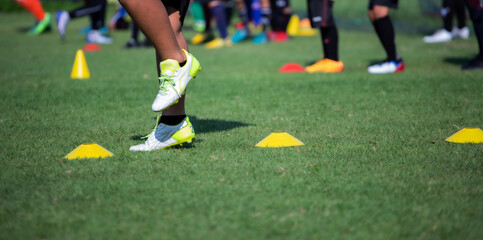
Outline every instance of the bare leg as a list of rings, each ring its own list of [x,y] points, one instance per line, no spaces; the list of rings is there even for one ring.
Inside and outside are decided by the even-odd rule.
[[[371,22],[373,22],[378,19],[384,18],[384,17],[388,16],[389,12],[389,8],[384,6],[375,5],[373,9],[368,11],[369,18]]]

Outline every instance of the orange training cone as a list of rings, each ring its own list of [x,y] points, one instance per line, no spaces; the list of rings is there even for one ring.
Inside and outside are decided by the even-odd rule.
[[[77,51],[74,63],[71,74],[71,78],[74,79],[86,79],[90,77],[90,75],[85,58],[83,50],[79,49]]]
[[[100,46],[94,43],[88,43],[90,44],[86,44],[83,48],[83,49],[85,52],[89,52],[100,51],[101,50]]]
[[[305,72],[305,68],[302,66],[296,63],[287,63],[279,69],[279,72],[282,73],[290,73]]]

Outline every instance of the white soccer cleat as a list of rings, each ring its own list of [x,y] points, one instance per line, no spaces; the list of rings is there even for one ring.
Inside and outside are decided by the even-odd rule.
[[[452,40],[453,36],[454,35],[450,32],[444,29],[437,30],[434,34],[427,36],[424,37],[423,40],[425,43],[434,43],[447,42]]]
[[[170,126],[172,125],[159,124],[153,132],[149,136],[145,143],[133,146],[130,147],[130,151],[149,151],[162,149],[192,141],[195,136],[195,133],[191,123],[190,122],[187,116],[182,122],[177,125]]]
[[[184,50],[182,51],[186,54],[187,60],[185,64],[182,68],[177,61],[172,59],[168,59],[160,63],[161,73],[159,87],[159,91],[152,105],[152,111],[158,112],[166,109],[172,105],[178,102],[179,98],[180,98],[185,94],[186,88],[191,79],[196,77],[197,73],[202,69],[197,59],[189,53]]]
[[[65,37],[66,29],[68,23],[70,19],[69,13],[66,11],[58,11],[56,14],[56,23],[57,29],[62,39],[63,38]]]
[[[378,74],[393,73],[400,72],[404,71],[405,66],[404,61],[401,59],[397,61],[385,61],[385,62],[368,67],[368,72],[372,74]]]
[[[86,39],[88,43],[107,44],[111,44],[112,42],[112,38],[107,37],[101,34],[101,32],[97,30],[90,30],[88,34],[86,38]]]

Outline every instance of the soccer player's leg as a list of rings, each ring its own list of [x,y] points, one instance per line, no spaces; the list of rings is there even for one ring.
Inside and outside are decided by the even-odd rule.
[[[160,90],[153,106],[153,110],[158,111],[162,111],[162,115],[153,132],[148,138],[145,143],[131,147],[130,150],[135,151],[148,151],[161,149],[191,141],[195,135],[191,124],[185,114],[184,93],[189,80],[195,77],[201,68],[198,61],[190,54],[186,51],[188,48],[186,41],[181,29],[184,17],[186,13],[189,1],[187,0],[179,1],[165,1],[159,6],[157,0],[149,0],[141,4],[135,0],[121,0],[121,2],[136,21],[140,27],[156,48],[157,62],[160,62],[158,72],[161,77],[160,86]],[[149,13],[145,13],[145,9],[154,10]],[[170,97],[175,95],[174,99]],[[159,104],[155,103],[159,100]]]
[[[344,71],[344,66],[343,62],[339,60],[338,51],[338,33],[334,18],[333,17],[332,10],[334,2],[331,0],[308,0],[308,11],[312,27],[320,29],[321,40],[323,48],[324,58],[316,62],[316,63],[305,68],[306,71],[310,73],[322,72],[329,73],[334,73]]]
[[[369,9],[368,14],[371,21],[382,45],[387,55],[387,59],[381,63],[373,65],[368,67],[368,72],[373,74],[388,73],[402,72],[405,67],[403,60],[398,55],[396,50],[395,37],[395,33],[393,25],[391,19],[389,15],[389,8],[398,8],[398,0],[369,0]]]
[[[466,0],[466,4],[470,14],[471,20],[474,26],[475,34],[477,38],[478,43],[479,51],[478,55],[467,63],[463,64],[462,69],[464,70],[483,69],[483,4],[482,0]]]
[[[29,34],[36,35],[37,35],[49,29],[50,29],[51,18],[50,14],[44,11],[42,4],[39,0],[15,0],[18,4],[28,11],[34,16],[36,20],[36,24],[33,28],[29,30]]]
[[[443,22],[443,28],[438,30],[431,35],[426,36],[422,39],[426,43],[438,43],[451,41],[453,38],[453,33],[452,35],[453,27],[453,14],[454,16],[453,10],[451,6],[451,1],[454,1],[452,0],[443,0],[442,3],[441,15]]]
[[[228,23],[226,14],[226,10],[225,3],[219,0],[213,0],[208,3],[210,10],[211,17],[216,21],[216,25],[219,33],[219,38],[214,39],[205,44],[205,47],[209,49],[219,48],[224,47],[228,47],[232,46],[231,38],[228,35]]]
[[[107,4],[107,0],[94,0],[96,1],[90,0],[91,4],[96,4],[91,7],[92,11],[89,14],[90,19],[91,23],[91,31],[87,35],[86,40],[88,43],[107,44],[112,43],[112,38],[102,35],[100,30],[105,24],[105,16]]]

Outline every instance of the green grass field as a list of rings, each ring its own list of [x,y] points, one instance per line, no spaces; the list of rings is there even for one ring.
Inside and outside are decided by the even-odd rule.
[[[443,140],[464,127],[483,127],[483,71],[461,72],[460,65],[477,54],[476,38],[435,45],[424,45],[420,35],[397,34],[398,50],[406,62],[406,72],[392,75],[369,75],[366,70],[370,62],[386,57],[374,32],[340,30],[340,55],[346,66],[346,71],[339,74],[281,74],[276,71],[285,63],[296,62],[304,65],[322,57],[319,37],[297,37],[286,43],[255,46],[248,42],[225,49],[207,50],[202,46],[190,46],[190,50],[201,62],[203,69],[188,89],[187,110],[196,131],[197,140],[188,146],[147,153],[130,152],[128,147],[141,142],[136,139],[152,130],[155,114],[149,109],[157,91],[154,51],[150,49],[122,50],[128,38],[128,32],[113,32],[114,44],[102,47],[101,52],[85,52],[91,76],[88,80],[69,79],[76,50],[85,46],[85,38],[75,32],[88,24],[87,18],[69,23],[66,42],[61,43],[56,31],[36,37],[27,36],[18,29],[30,26],[33,20],[26,12],[0,14],[0,239],[480,239],[483,234],[483,144],[453,144]],[[114,153],[113,157],[100,159],[66,160],[64,156],[81,144],[94,142]],[[305,146],[285,148],[258,148],[253,146],[272,132],[286,132],[304,142]],[[187,28],[186,35],[190,37],[195,34]]]

